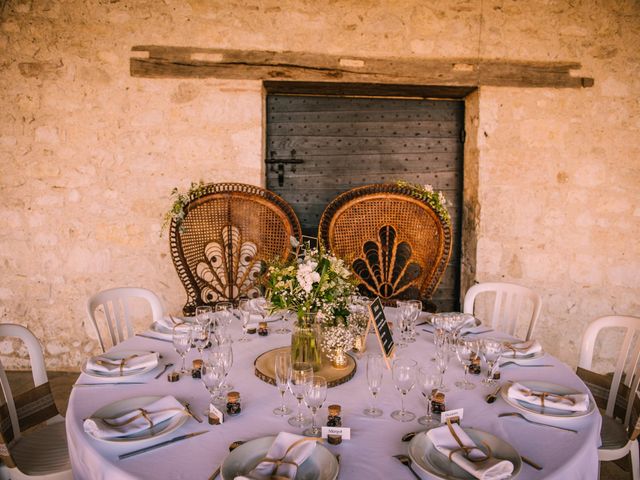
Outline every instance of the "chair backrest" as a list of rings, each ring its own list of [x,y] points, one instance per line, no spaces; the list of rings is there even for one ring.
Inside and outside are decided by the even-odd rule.
[[[631,427],[629,432],[634,439],[640,430],[638,423],[638,415],[640,407],[637,395],[640,378],[638,369],[640,360],[640,317],[628,316],[605,316],[597,319],[590,324],[583,335],[578,366],[578,373],[592,390],[594,397],[606,397],[606,415],[611,417],[624,418],[624,424]],[[597,338],[601,331],[610,328],[621,330],[623,335],[620,346],[609,345],[607,351],[617,352],[613,375],[603,375],[592,372],[594,352]]]
[[[90,297],[87,303],[87,309],[88,315],[95,329],[102,350],[107,351],[100,326],[99,318],[96,314],[99,309],[104,319],[111,344],[115,345],[134,335],[132,320],[132,302],[136,299],[145,299],[149,304],[151,309],[153,321],[160,320],[163,316],[163,309],[159,298],[151,291],[143,288],[131,287],[118,287],[99,292]]]
[[[526,287],[515,284],[496,282],[474,284],[467,292],[464,298],[463,312],[473,314],[477,296],[484,293],[494,293],[495,297],[489,320],[492,327],[514,335],[517,322],[525,308],[530,307],[531,313],[526,336],[526,340],[531,338],[541,311],[542,300],[539,294]]]
[[[42,349],[36,337],[25,327],[15,324],[0,324],[0,338],[13,337],[21,339],[27,347],[30,360],[34,383],[34,388],[14,396],[7,377],[4,367],[0,361],[0,383],[6,403],[0,407],[0,459],[10,468],[15,467],[15,463],[11,457],[10,450],[11,445],[21,437],[21,432],[45,421],[59,414],[48,382]]]
[[[236,301],[240,296],[254,297],[260,294],[258,281],[266,262],[285,260],[292,252],[290,237],[301,240],[301,227],[292,207],[276,194],[256,186],[236,183],[220,183],[203,186],[197,197],[191,198],[184,208],[186,213],[182,222],[173,220],[170,227],[170,248],[174,265],[187,293],[187,302],[182,310],[187,315],[192,315],[197,305],[207,304],[212,305],[220,301]]]
[[[376,184],[352,189],[336,197],[324,210],[319,224],[319,239],[324,246],[350,266],[360,281],[360,292],[370,296],[378,296],[387,304],[396,299],[430,299],[445,271],[451,252],[452,237],[449,223],[425,201],[415,196],[410,188],[391,184]]]

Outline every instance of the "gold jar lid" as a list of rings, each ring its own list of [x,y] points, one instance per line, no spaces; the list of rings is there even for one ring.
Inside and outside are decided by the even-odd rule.
[[[339,416],[341,412],[341,406],[336,404],[332,405],[329,405],[328,408],[328,414],[332,416]]]
[[[433,400],[436,402],[440,403],[444,403],[445,399],[445,394],[441,392],[437,392],[434,396],[433,394]]]
[[[234,391],[230,391],[227,395],[227,401],[230,402],[236,402],[240,399],[240,395],[239,392]]]
[[[268,327],[268,326],[267,322],[259,322],[259,328],[262,329],[267,329]]]
[[[195,369],[201,369],[203,365],[203,360],[201,359],[196,359],[192,362],[194,370]]]

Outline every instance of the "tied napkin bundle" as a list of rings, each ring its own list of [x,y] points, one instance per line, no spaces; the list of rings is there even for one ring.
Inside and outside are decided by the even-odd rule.
[[[117,375],[121,376],[126,373],[147,368],[154,368],[158,363],[158,353],[154,352],[125,355],[119,357],[109,356],[99,356],[91,357],[87,362],[87,370],[108,375]]]
[[[508,343],[510,342],[505,343],[505,354],[510,357],[516,358],[520,357],[524,357],[538,353],[542,351],[542,347],[540,343],[536,340],[531,340],[522,342]]]
[[[176,325],[184,323],[188,321],[188,320],[181,317],[169,316],[165,316],[160,319],[154,322],[154,329],[159,332],[164,333],[172,333],[173,329]],[[190,319],[193,321],[195,319]]]
[[[169,395],[162,398],[149,404],[126,413],[114,418],[105,419],[92,417],[85,420],[83,425],[85,432],[97,438],[108,439],[123,437],[139,433],[152,428],[162,422],[172,418],[177,415],[183,415],[188,414],[183,405],[174,397]]]
[[[508,397],[517,400],[523,401],[535,405],[567,411],[578,412],[587,412],[589,405],[589,396],[586,394],[568,394],[562,395],[549,392],[532,390],[522,384],[513,383],[508,391]]]
[[[318,439],[301,436],[285,432],[280,432],[274,441],[265,456],[252,471],[243,476],[236,476],[234,480],[266,480],[274,478],[294,479],[296,475],[298,467],[312,454]]]
[[[465,432],[458,424],[447,423],[443,426],[429,430],[427,435],[436,449],[468,473],[481,480],[499,480],[509,478],[514,468],[513,464],[507,460],[503,460],[492,457],[490,450],[485,454]]]

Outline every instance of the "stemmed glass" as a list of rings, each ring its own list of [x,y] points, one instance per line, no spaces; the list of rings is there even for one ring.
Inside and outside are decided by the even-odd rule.
[[[281,319],[283,323],[282,327],[278,328],[274,333],[280,334],[284,334],[291,333],[291,329],[288,328],[289,314],[291,313],[287,311],[283,311],[281,312],[280,313],[282,318]]]
[[[455,385],[461,389],[466,390],[471,390],[477,386],[468,380],[468,372],[470,363],[477,352],[478,346],[477,342],[472,340],[458,339],[456,343],[456,355],[464,370],[464,376],[463,381],[456,381]]]
[[[494,339],[482,339],[481,351],[487,365],[487,377],[481,381],[486,385],[492,385],[496,383],[493,377],[496,364],[503,353],[503,344],[501,341]]]
[[[291,357],[290,352],[286,351],[287,352],[277,352],[275,359],[275,373],[276,385],[281,396],[281,405],[273,410],[274,415],[283,416],[290,414],[291,410],[285,405],[284,396],[288,388],[291,377]]]
[[[210,339],[210,324],[203,325],[196,323],[191,326],[192,332],[192,341],[196,348],[199,354],[199,357],[202,358],[203,350],[209,345]]]
[[[411,308],[408,301],[396,301],[396,305],[400,313],[399,324],[398,326],[400,335],[399,334],[398,348],[403,348],[407,347],[408,343],[407,334],[410,328]]]
[[[408,336],[407,340],[410,344],[416,341],[415,337],[419,335],[416,331],[415,328],[417,320],[422,309],[422,302],[419,300],[407,300],[408,316]]]
[[[202,326],[208,326],[211,321],[212,308],[208,305],[204,305],[202,306],[197,306],[196,308],[195,315],[196,323]]]
[[[440,383],[437,389],[443,392],[447,392],[449,391],[448,387],[444,384],[444,377],[448,366],[450,354],[449,344],[448,341],[445,341],[440,349],[436,351],[436,355],[435,359],[436,363],[436,367],[439,373]]]
[[[288,423],[292,426],[297,427],[303,427],[310,424],[310,419],[303,415],[301,408],[302,401],[304,397],[304,393],[307,386],[311,381],[313,377],[313,370],[311,364],[306,362],[296,362],[292,364],[291,376],[289,386],[291,392],[297,400],[297,413],[288,419]]]
[[[393,361],[392,375],[395,386],[401,395],[401,409],[392,412],[391,417],[398,421],[405,422],[413,420],[415,418],[415,414],[404,409],[404,397],[414,386],[416,378],[416,369],[417,363],[410,359],[405,359],[399,358]]]
[[[311,408],[312,416],[312,426],[302,432],[304,435],[314,437],[319,437],[321,433],[321,429],[316,424],[316,418],[317,410],[322,407],[327,395],[327,380],[323,377],[314,375],[311,381],[304,390],[304,400],[310,410]]]
[[[216,317],[218,321],[219,330],[226,330],[229,325],[230,325],[233,318],[233,304],[230,302],[218,302],[215,306]]]
[[[237,342],[248,342],[252,340],[247,336],[247,326],[249,322],[251,313],[250,303],[249,299],[244,298],[239,300],[238,306],[241,319],[242,323],[243,335]]]
[[[422,367],[418,370],[417,379],[418,387],[426,401],[427,415],[418,418],[418,423],[426,426],[429,428],[433,428],[441,423],[432,417],[431,406],[432,397],[440,382],[439,376],[431,373],[427,368]]]
[[[383,411],[375,406],[376,401],[376,397],[379,393],[381,389],[384,367],[382,355],[371,353],[367,355],[366,364],[366,373],[369,390],[371,392],[373,399],[370,407],[364,410],[364,414],[370,417],[378,417],[382,415]]]
[[[234,387],[226,381],[228,375],[233,364],[233,353],[232,346],[229,342],[225,344],[221,344],[214,347],[213,348],[210,354],[213,359],[221,364],[223,368],[224,377],[223,382],[220,386],[220,390],[226,391],[230,390]]]
[[[180,373],[187,373],[186,366],[186,355],[191,348],[192,342],[192,330],[191,325],[185,324],[178,324],[173,327],[172,338],[173,345],[176,351],[182,360]]]
[[[215,404],[217,400],[221,400],[220,391],[220,387],[224,377],[224,369],[221,363],[217,362],[214,358],[209,357],[204,362],[201,373],[201,381],[210,394],[210,403]]]

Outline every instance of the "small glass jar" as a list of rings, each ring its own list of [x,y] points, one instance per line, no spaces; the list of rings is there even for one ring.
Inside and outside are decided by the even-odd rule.
[[[445,401],[445,394],[442,392],[437,392],[432,396],[431,405],[433,414],[440,414],[446,410]]]
[[[481,373],[481,360],[479,356],[474,354],[473,353],[470,359],[469,372],[469,373],[475,375],[480,375]]]
[[[328,412],[327,427],[342,427],[341,412],[341,405],[328,405]],[[330,434],[327,437],[328,443],[332,445],[339,445],[342,441],[342,435]]]
[[[258,333],[259,336],[268,336],[269,332],[268,326],[267,322],[259,322]]]
[[[240,414],[241,412],[240,396],[239,392],[234,391],[230,391],[227,395],[227,400],[226,409],[228,415],[233,416]]]
[[[192,363],[193,367],[191,372],[192,376],[192,378],[196,379],[200,379],[201,377],[201,373],[203,364],[203,360],[199,359],[195,359]]]

